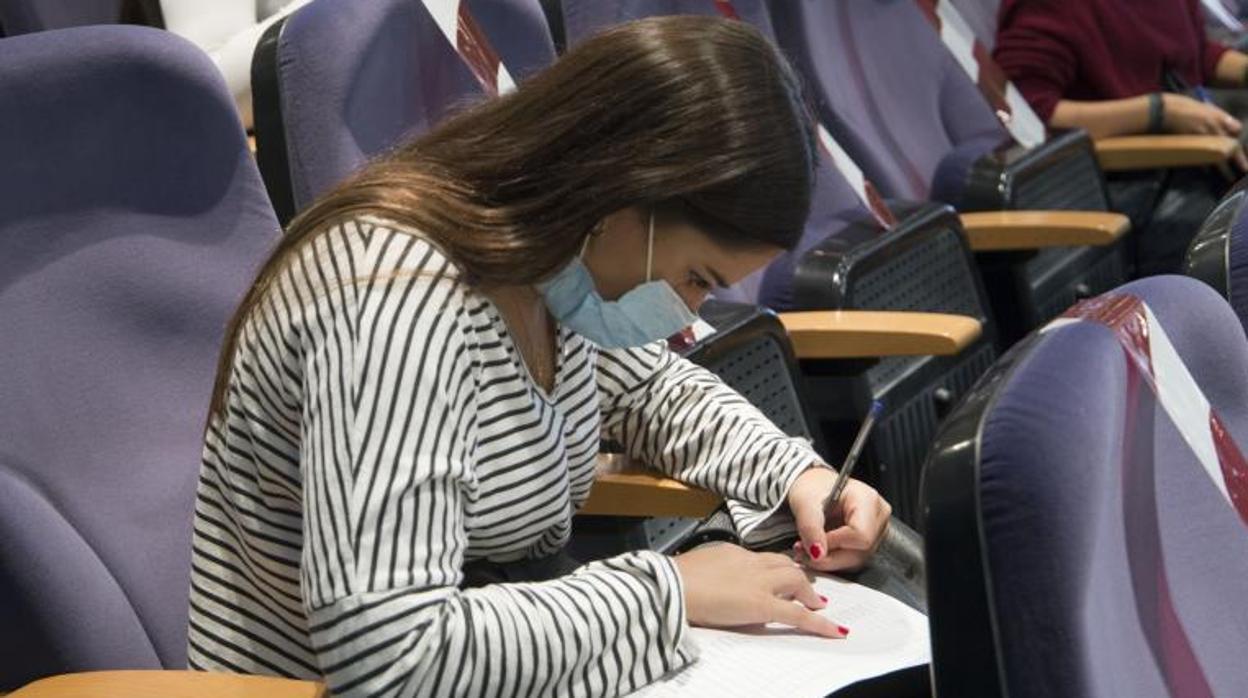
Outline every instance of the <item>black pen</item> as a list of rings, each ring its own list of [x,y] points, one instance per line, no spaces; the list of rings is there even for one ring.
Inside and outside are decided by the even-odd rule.
[[[883,402],[875,399],[840,469],[832,491],[824,501],[823,508],[826,517],[830,515],[841,497],[872,428],[883,409]]]

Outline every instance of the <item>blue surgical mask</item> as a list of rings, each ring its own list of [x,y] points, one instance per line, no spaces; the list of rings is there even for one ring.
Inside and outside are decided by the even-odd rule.
[[[551,279],[538,285],[549,310],[558,322],[601,347],[609,349],[640,346],[669,337],[690,326],[698,318],[665,280],[651,280],[653,254],[654,216],[651,212],[649,223],[646,274],[646,282],[632,289],[615,301],[604,301],[597,291],[590,273],[581,260],[585,247],[581,249],[581,254]]]

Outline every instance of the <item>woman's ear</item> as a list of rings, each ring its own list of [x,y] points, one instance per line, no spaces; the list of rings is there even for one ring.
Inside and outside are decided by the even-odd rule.
[[[628,207],[613,212],[605,216],[598,224],[596,234],[610,237],[623,233],[633,233],[644,232],[647,221],[647,213],[639,207]]]

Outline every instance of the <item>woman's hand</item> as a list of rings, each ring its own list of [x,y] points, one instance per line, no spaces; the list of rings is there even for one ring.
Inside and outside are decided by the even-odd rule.
[[[673,558],[683,580],[687,617],[691,625],[711,627],[728,627],[779,622],[807,632],[831,638],[843,638],[849,633],[847,629],[812,611],[826,606],[826,600],[815,592],[802,567],[785,555],[774,553],[754,553],[732,544],[720,544],[699,548]]]
[[[794,547],[804,563],[814,569],[827,572],[860,568],[875,551],[887,530],[892,508],[873,488],[856,479],[849,480],[838,502],[825,517],[823,505],[833,488],[837,475],[833,470],[823,467],[812,467],[801,474],[790,489],[788,502],[795,519],[800,540]]]

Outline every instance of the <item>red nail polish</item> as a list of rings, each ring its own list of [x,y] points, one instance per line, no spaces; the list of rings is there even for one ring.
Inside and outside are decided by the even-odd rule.
[[[823,552],[821,546],[816,544],[810,546],[810,554],[811,558],[816,560],[822,557]]]
[[[850,632],[849,628],[839,625],[837,627],[839,632],[844,636],[848,636],[849,632]]]

